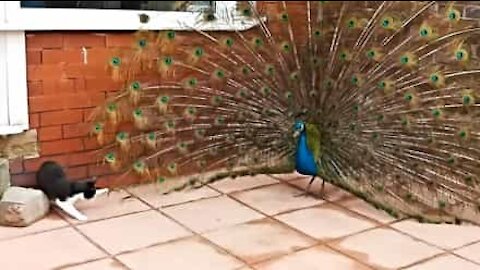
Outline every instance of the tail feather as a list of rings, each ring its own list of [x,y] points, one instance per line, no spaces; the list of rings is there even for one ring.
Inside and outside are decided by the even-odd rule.
[[[296,150],[296,142],[292,135],[294,120],[299,119],[318,127],[320,147],[320,177],[395,215],[403,214],[434,222],[462,219],[480,223],[480,125],[479,65],[478,44],[480,29],[478,22],[465,19],[460,11],[466,5],[479,6],[475,3],[422,1],[347,1],[271,2],[261,3],[263,10],[257,8],[257,3],[240,1],[237,7],[239,13],[258,22],[257,28],[246,31],[235,30],[225,33],[206,32],[192,25],[190,34],[167,31],[158,32],[138,31],[134,47],[110,58],[109,68],[114,78],[125,82],[124,89],[96,111],[93,132],[104,145],[101,150],[106,163],[161,183],[169,190],[177,190],[190,186],[201,186],[222,176],[245,170],[249,173],[272,170],[287,171],[293,169],[292,158]]]

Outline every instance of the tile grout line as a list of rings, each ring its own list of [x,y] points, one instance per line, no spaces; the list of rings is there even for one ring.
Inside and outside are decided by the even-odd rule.
[[[114,261],[119,264],[127,270],[132,270],[120,261],[113,255],[108,252],[108,251],[98,244],[85,234],[77,227],[75,223],[72,222],[65,217],[61,216],[70,226],[73,229],[94,246],[108,256],[106,257],[99,258],[97,259],[74,264],[75,265],[80,265],[94,261],[100,260],[108,258],[113,260]],[[60,269],[73,266],[71,265],[73,264],[69,265],[68,265],[57,268]]]
[[[275,219],[275,215],[280,215],[285,213],[278,213],[272,216],[258,209],[256,209],[245,203],[232,196],[228,193],[224,193],[224,195],[253,210],[265,216],[270,219],[279,223],[309,239],[311,239],[319,245],[325,245],[328,243],[323,240],[319,240],[291,226],[276,218]],[[320,205],[309,206],[303,208],[286,211],[284,212],[292,212],[299,211],[305,209],[320,207],[331,204],[333,203],[327,201],[323,201]],[[357,259],[358,258],[353,258],[343,252],[339,252],[340,255],[348,257],[361,264],[361,265],[365,265],[371,268],[367,263],[367,265],[363,262]],[[291,254],[285,254],[277,257],[276,259],[287,256]],[[256,265],[262,262],[256,262]],[[308,247],[311,248],[315,246],[315,245]],[[295,188],[303,190],[299,187]],[[274,258],[271,258],[264,261],[266,261]],[[281,182],[276,184],[283,184]],[[375,229],[375,227],[369,229]],[[214,189],[217,191],[219,190]],[[314,198],[317,199],[319,198]],[[377,224],[378,226],[378,221]],[[297,252],[299,251],[294,251]]]
[[[428,261],[438,256],[448,254],[464,259],[477,265],[480,265],[479,263],[468,258],[462,256],[453,252],[457,250],[467,246],[477,244],[475,243],[480,243],[480,240],[476,240],[452,249],[448,249],[438,246],[423,239],[419,238],[397,229],[391,226],[397,223],[410,219],[406,218],[402,218],[390,222],[384,223],[374,220],[374,221],[383,225],[376,227],[367,229],[360,232],[354,233],[349,235],[343,236],[338,239],[334,240],[330,240],[325,243],[325,245],[331,247],[329,244],[343,238],[346,238],[372,230],[382,228],[392,229],[396,232],[432,247],[439,249],[442,252],[438,254],[423,260],[418,261],[413,263],[408,266],[401,268],[401,269],[413,266],[414,265]],[[354,213],[363,217],[373,220],[373,219],[346,207],[338,203],[343,199],[339,199],[337,200],[326,200],[327,204],[332,204]],[[295,179],[287,181],[280,181],[290,186],[303,190],[302,188],[290,183],[293,181],[298,181],[301,179]],[[355,199],[354,195],[352,198]]]
[[[151,204],[145,200],[132,193],[131,192],[126,190],[129,194],[130,194],[135,198],[148,205],[150,208],[158,213],[163,216],[174,222],[192,234],[193,235],[187,236],[183,239],[193,238],[197,237],[208,243],[214,247],[215,247],[227,254],[231,256],[240,262],[244,264],[243,266],[239,267],[239,269],[245,266],[249,266],[249,264],[241,258],[233,254],[224,248],[211,241],[205,237],[201,235],[201,234],[194,231],[179,221],[178,221],[166,213],[160,210],[161,207],[156,207]],[[223,197],[222,193],[221,192],[219,196],[197,199],[199,200],[197,201],[205,199]],[[158,244],[154,246],[160,246],[165,244],[167,243],[163,242]],[[178,240],[180,239],[176,239],[174,240]],[[176,241],[171,241],[174,242]]]

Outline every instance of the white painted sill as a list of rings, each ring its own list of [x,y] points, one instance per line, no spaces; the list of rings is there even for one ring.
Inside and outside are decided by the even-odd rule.
[[[236,10],[236,1],[216,1],[216,8],[215,15],[217,19],[213,21],[198,23],[201,16],[200,12],[153,11],[143,10],[116,10],[94,9],[28,8],[20,8],[20,1],[1,1],[0,5],[4,5],[4,16],[0,13],[0,18],[5,17],[0,22],[0,31],[35,31],[58,30],[136,30],[140,29],[153,30],[189,30],[193,27],[206,31],[242,31],[247,30],[259,24],[256,20],[241,16]],[[147,14],[150,18],[148,23],[142,24],[139,19],[140,14]]]

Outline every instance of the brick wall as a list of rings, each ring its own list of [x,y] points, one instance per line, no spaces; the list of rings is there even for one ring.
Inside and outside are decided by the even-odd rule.
[[[131,46],[133,40],[131,32],[120,33],[116,32],[70,32],[26,32],[28,93],[30,128],[37,129],[40,153],[40,159],[15,160],[11,164],[12,183],[19,185],[31,185],[34,181],[34,174],[42,163],[46,160],[55,160],[66,167],[68,176],[73,180],[81,179],[98,173],[93,151],[96,147],[95,141],[87,136],[90,126],[87,122],[87,118],[92,109],[103,102],[109,90],[118,90],[120,85],[112,80],[105,68],[108,60],[115,49]],[[87,50],[87,62],[84,63],[82,48]]]

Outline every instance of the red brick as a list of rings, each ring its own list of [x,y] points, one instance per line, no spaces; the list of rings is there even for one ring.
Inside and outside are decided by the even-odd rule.
[[[83,150],[83,146],[82,141],[81,139],[65,139],[67,140],[63,140],[44,142],[40,144],[40,149],[41,155],[52,155],[64,153],[68,153]]]
[[[96,138],[92,137],[86,137],[88,138],[83,138],[83,143],[85,151],[86,150],[91,150],[98,149],[100,147],[98,143]]]
[[[68,78],[95,78],[99,76],[107,76],[108,72],[107,71],[106,65],[92,65],[88,64],[86,65],[82,63],[74,63],[66,65],[65,70],[65,76]]]
[[[53,126],[49,127],[43,127],[38,129],[38,137],[39,141],[43,142],[44,141],[48,141],[57,140],[62,138],[62,130],[61,126]]]
[[[44,94],[49,95],[57,95],[60,93],[71,93],[75,92],[75,90],[74,79],[70,79],[62,78],[60,79],[51,79],[43,80],[42,85]]]
[[[27,51],[27,65],[38,65],[42,63],[42,58],[41,51]]]
[[[46,32],[42,32],[44,33],[36,33],[32,34],[30,33],[26,35],[26,44],[27,50],[36,49],[62,48],[63,46],[63,35],[58,33]]]
[[[83,121],[86,122],[92,122],[94,117],[98,110],[98,108],[90,108],[88,109],[84,109],[83,114]]]
[[[95,47],[105,47],[105,35],[103,34],[98,34],[87,32],[85,33],[70,33],[64,37],[64,47],[67,48],[79,48],[84,47],[88,48]]]
[[[87,178],[88,173],[87,168],[89,167],[85,166],[82,166],[78,167],[70,167],[64,170],[69,180],[76,180],[83,179]]]
[[[28,95],[29,97],[42,95],[43,93],[43,86],[42,81],[28,81],[27,84],[28,91]]]
[[[122,82],[116,82],[111,78],[113,77],[104,76],[106,77],[91,78],[85,79],[85,89],[89,91],[118,91],[122,86]]]
[[[40,114],[40,120],[41,126],[47,126],[63,124],[70,124],[77,123],[81,122],[83,117],[82,112],[81,110],[64,110],[66,111],[45,112]]]
[[[44,162],[49,161],[54,161],[61,165],[62,166],[67,166],[67,161],[68,155],[59,155],[55,156],[43,156],[39,158],[31,159],[24,160],[24,166],[25,172],[36,172]]]
[[[57,65],[31,65],[33,66],[28,65],[27,68],[27,79],[31,81],[43,80],[44,82],[46,79],[51,80],[56,80],[60,79],[64,77],[64,69],[63,65],[59,64]]]
[[[69,166],[74,166],[83,165],[94,164],[102,158],[98,153],[97,151],[85,151],[87,152],[83,152],[70,154],[69,153],[66,159]]]
[[[126,33],[128,34],[108,34],[106,37],[106,46],[109,47],[132,47],[134,43],[135,37],[130,33]]]
[[[29,114],[29,127],[33,129],[36,128],[38,128],[40,123],[40,118],[38,113],[33,113],[35,114]]]
[[[24,173],[22,174],[12,175],[11,180],[13,186],[32,187],[36,186],[36,175],[33,173]]]
[[[60,95],[38,96],[29,98],[29,107],[31,112],[44,112],[60,110],[65,109],[69,109],[86,108],[95,107],[102,103],[105,99],[105,95],[102,93],[95,93],[81,92],[79,93]]]
[[[97,176],[110,174],[114,173],[108,164],[92,164],[88,166],[88,176]]]
[[[87,56],[86,60],[88,65],[94,65],[107,66],[110,60],[113,55],[113,51],[106,48],[92,48],[87,50]]]
[[[104,101],[105,101],[105,94],[103,93],[93,93],[85,92],[81,93],[80,91],[80,93],[69,95],[65,98],[65,102],[66,108],[84,108],[95,107],[99,105]]]
[[[23,164],[23,160],[21,159],[17,159],[13,160],[10,160],[9,165],[10,174],[18,174],[23,172],[24,171]]]
[[[92,123],[77,123],[79,124],[64,125],[63,128],[63,138],[69,138],[84,137],[88,135],[92,127]]]
[[[86,83],[84,78],[76,78],[72,80],[74,81],[74,87],[75,91],[82,91],[86,89]]]
[[[45,64],[56,64],[64,62],[67,63],[81,63],[83,59],[82,52],[79,48],[74,50],[43,50],[42,53],[42,62]]]

